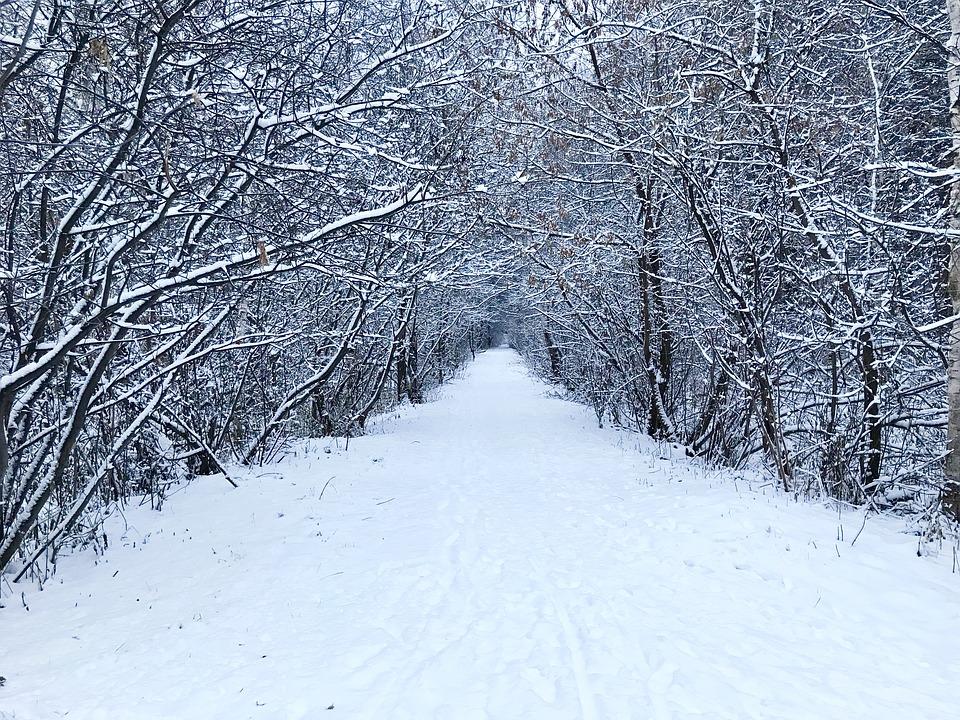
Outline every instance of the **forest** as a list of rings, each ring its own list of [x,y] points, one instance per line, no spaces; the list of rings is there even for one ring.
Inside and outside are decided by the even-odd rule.
[[[191,478],[269,462],[297,438],[362,436],[368,419],[400,404],[419,404],[479,352],[508,340],[540,376],[593,410],[597,423],[648,436],[715,467],[762,469],[785,494],[910,515],[924,537],[943,537],[960,514],[960,0],[885,0],[274,0],[0,0],[0,569],[9,580],[49,578],[63,549],[107,543],[101,522],[128,499],[160,509],[171,490]]]

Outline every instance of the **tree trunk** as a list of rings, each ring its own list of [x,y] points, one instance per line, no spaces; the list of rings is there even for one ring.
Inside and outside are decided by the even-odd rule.
[[[946,458],[944,485],[942,493],[943,509],[951,517],[960,520],[960,321],[953,321],[949,336],[947,392],[948,408],[947,456]],[[955,169],[960,170],[960,0],[947,0],[947,10],[950,18],[951,34],[949,42],[948,81],[950,100],[950,118],[953,147],[953,163]],[[960,313],[960,243],[956,237],[951,237],[948,271],[948,289],[954,313]],[[950,190],[948,214],[948,227],[954,231],[960,230],[960,182],[954,181]]]
[[[549,331],[544,330],[543,335],[546,348],[550,362],[552,380],[560,381],[562,377],[562,358],[560,350],[557,346]]]

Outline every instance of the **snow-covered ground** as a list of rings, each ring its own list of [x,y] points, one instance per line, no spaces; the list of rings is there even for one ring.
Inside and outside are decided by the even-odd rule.
[[[796,503],[740,478],[706,471],[634,436],[597,429],[591,410],[557,399],[527,375],[514,352],[486,352],[435,402],[386,417],[375,434],[349,442],[316,442],[282,463],[250,474],[237,491],[216,477],[197,482],[172,498],[162,513],[131,509],[105,558],[83,553],[64,559],[55,582],[24,597],[4,595],[0,621],[0,717],[33,720],[57,718],[127,720],[376,718],[384,720],[753,718],[944,720],[960,717],[960,576],[951,573],[950,558],[916,557],[916,538],[900,533],[897,519],[870,519],[855,545],[850,545],[863,517]]]

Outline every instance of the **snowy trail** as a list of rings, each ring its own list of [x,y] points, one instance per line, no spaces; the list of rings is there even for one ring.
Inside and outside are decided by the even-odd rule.
[[[597,429],[590,410],[548,396],[509,350],[483,353],[439,400],[381,421],[381,432],[340,445],[318,442],[280,464],[250,475],[238,491],[209,478],[172,497],[162,514],[130,510],[124,542],[98,561],[88,552],[64,560],[54,584],[21,600],[5,594],[0,619],[0,718],[225,719],[260,718],[507,719],[840,718],[955,719],[960,669],[960,582],[947,559],[916,558],[914,538],[897,532],[898,520],[873,518],[854,547],[850,545],[862,516],[838,514],[746,488],[746,480],[710,473],[629,435]]]

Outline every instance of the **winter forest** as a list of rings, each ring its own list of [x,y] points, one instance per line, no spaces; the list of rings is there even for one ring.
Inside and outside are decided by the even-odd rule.
[[[507,344],[552,392],[589,408],[590,432],[618,432],[716,473],[756,473],[780,497],[813,501],[910,526],[913,546],[954,542],[960,502],[960,0],[937,0],[0,0],[0,599],[18,607],[21,589],[53,582],[65,554],[108,549],[104,520],[128,504],[161,509],[189,481],[216,475],[225,492],[306,442],[361,443],[375,417],[423,405],[482,357]],[[627,717],[586,704],[580,683],[581,717]],[[11,670],[0,637],[0,673]]]

